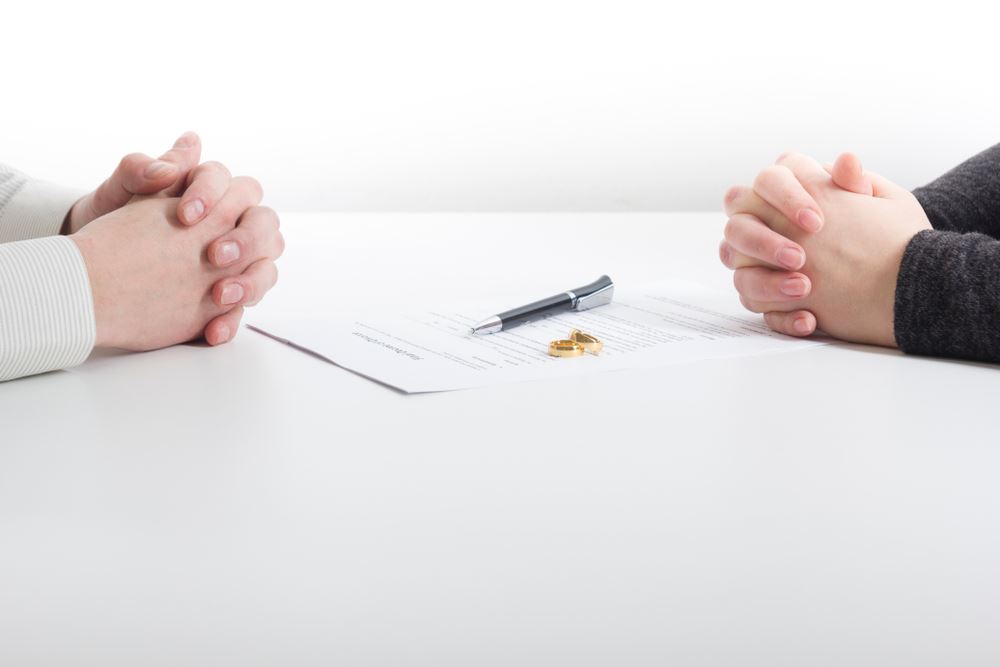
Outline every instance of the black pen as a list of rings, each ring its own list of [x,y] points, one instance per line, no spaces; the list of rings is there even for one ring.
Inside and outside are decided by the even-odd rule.
[[[498,314],[484,320],[472,328],[472,333],[478,335],[492,334],[522,324],[541,319],[560,312],[573,310],[582,311],[611,303],[615,285],[607,275],[603,275],[593,283]]]

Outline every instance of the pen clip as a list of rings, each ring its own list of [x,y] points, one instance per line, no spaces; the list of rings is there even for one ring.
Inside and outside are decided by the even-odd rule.
[[[612,302],[614,291],[614,284],[608,275],[602,275],[599,279],[588,285],[570,291],[574,298],[574,304],[573,309],[577,311],[583,311],[608,304]]]

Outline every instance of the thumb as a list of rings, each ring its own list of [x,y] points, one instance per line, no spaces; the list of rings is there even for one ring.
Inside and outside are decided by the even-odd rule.
[[[873,196],[878,198],[893,199],[905,198],[911,196],[909,191],[876,173],[863,170],[859,159],[853,153],[842,153],[834,164],[825,164],[824,168],[830,173],[836,185],[848,191],[868,196]]]
[[[142,153],[132,153],[122,159],[111,176],[102,183],[93,194],[91,210],[96,218],[125,205],[136,195],[155,193],[172,184],[178,176],[178,167],[170,162],[154,159]]]
[[[874,192],[872,183],[868,175],[864,172],[859,158],[852,153],[846,152],[838,156],[830,172],[834,182],[843,189],[863,195],[872,196]]]
[[[169,150],[156,159],[140,153],[132,153],[123,158],[114,172],[93,194],[90,204],[94,217],[98,217],[127,204],[135,198],[140,199],[142,195],[153,195],[161,192],[168,196],[176,196],[183,191],[187,177],[200,158],[201,148],[200,138],[193,132],[186,132],[180,136]]]

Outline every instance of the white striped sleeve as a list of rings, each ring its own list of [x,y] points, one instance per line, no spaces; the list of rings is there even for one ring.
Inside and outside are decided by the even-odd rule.
[[[0,243],[50,236],[59,234],[65,219],[72,206],[83,194],[73,189],[29,178],[17,170],[0,164]]]
[[[86,359],[93,347],[96,334],[92,294],[87,269],[80,251],[72,239],[58,235],[67,214],[81,193],[55,185],[30,179],[16,170],[0,165],[0,381],[77,365]]]
[[[69,237],[55,236],[44,238],[0,244],[0,381],[78,365],[88,357],[94,345],[96,333],[92,294],[86,266],[76,243]]]

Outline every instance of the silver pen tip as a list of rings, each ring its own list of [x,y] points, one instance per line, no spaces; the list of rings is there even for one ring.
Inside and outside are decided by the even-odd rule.
[[[488,335],[502,330],[502,322],[499,317],[494,316],[484,320],[471,328],[471,333],[474,335]]]

